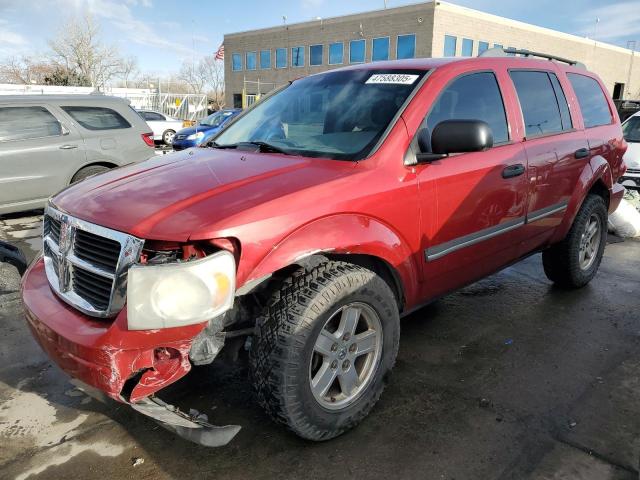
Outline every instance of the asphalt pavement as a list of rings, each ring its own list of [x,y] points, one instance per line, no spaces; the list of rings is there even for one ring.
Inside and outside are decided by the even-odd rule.
[[[403,320],[398,363],[379,404],[358,428],[336,439],[321,444],[304,441],[271,422],[256,404],[244,365],[217,364],[198,368],[166,392],[165,398],[185,409],[194,408],[208,414],[211,423],[242,425],[242,430],[228,446],[212,450],[183,440],[125,406],[113,402],[105,405],[84,395],[69,383],[69,378],[50,362],[31,337],[23,320],[17,271],[6,265],[0,266],[0,478],[5,479],[268,479],[272,478],[317,479],[406,478],[437,479],[543,479],[634,480],[638,478],[640,436],[640,242],[629,241],[609,244],[599,273],[590,285],[578,292],[555,289],[543,275],[539,254],[418,311]],[[40,248],[41,218],[36,211],[26,216],[0,217],[0,238],[19,244],[32,259]]]

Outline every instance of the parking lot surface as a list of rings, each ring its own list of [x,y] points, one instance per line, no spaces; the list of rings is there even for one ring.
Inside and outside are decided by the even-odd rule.
[[[226,478],[231,479],[301,478],[556,479],[637,479],[640,442],[640,242],[629,241],[609,244],[599,273],[589,286],[576,292],[556,289],[543,275],[539,254],[403,318],[399,358],[382,398],[370,416],[357,429],[326,443],[305,442],[272,423],[256,404],[244,367],[219,364],[198,368],[164,394],[165,400],[206,413],[213,424],[238,424],[244,428],[227,447],[212,450],[182,440],[124,405],[95,402],[69,384],[69,378],[48,360],[30,336],[22,317],[18,274],[11,266],[0,267],[0,478],[12,479]],[[40,218],[37,212],[30,216],[0,218],[0,238],[16,243],[32,258],[40,248]]]

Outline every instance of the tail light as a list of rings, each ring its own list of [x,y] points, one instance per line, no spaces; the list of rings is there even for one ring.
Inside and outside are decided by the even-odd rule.
[[[154,146],[153,133],[142,133],[141,136],[146,145],[153,147]]]

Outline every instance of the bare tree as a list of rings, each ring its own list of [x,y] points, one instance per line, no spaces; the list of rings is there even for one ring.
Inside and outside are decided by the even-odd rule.
[[[19,84],[42,84],[46,82],[46,79],[50,77],[57,67],[50,62],[43,61],[39,61],[29,57],[9,57],[0,64],[0,82]]]
[[[73,17],[68,20],[63,28],[54,39],[49,42],[52,53],[53,60],[62,67],[75,73],[78,77],[87,78],[93,87],[102,87],[121,72],[123,60],[118,53],[114,46],[105,45],[100,39],[100,29],[90,14],[86,13],[81,19]]]
[[[192,62],[185,61],[182,66],[179,75],[179,79],[185,83],[190,87],[191,93],[202,93],[205,85],[205,82],[201,74],[200,70],[199,65]]]
[[[224,66],[223,62],[215,60],[214,55],[203,58],[199,64],[199,72],[206,88],[210,99],[217,109],[224,108],[224,94],[225,90],[224,77]]]
[[[122,80],[126,89],[128,86],[129,80],[135,80],[139,73],[138,66],[137,58],[133,56],[129,56],[129,57],[122,59],[120,69],[119,76]]]

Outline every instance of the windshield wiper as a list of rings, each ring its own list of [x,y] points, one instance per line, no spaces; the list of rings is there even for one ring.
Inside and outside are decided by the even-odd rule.
[[[249,146],[253,145],[258,147],[261,152],[273,153],[277,153],[289,155],[293,155],[293,153],[263,141],[248,141],[246,142],[240,142],[233,144],[219,144],[215,142],[211,142],[210,145],[215,148],[224,149],[233,149],[244,146]]]

